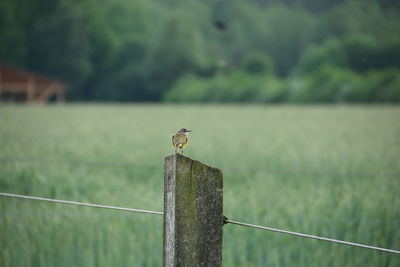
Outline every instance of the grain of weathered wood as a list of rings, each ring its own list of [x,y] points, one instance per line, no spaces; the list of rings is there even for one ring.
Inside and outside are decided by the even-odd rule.
[[[175,154],[165,158],[164,196],[164,267],[185,266],[195,267],[198,266],[208,266],[217,267],[222,265],[222,238],[223,216],[223,176],[221,170],[207,165],[179,154]]]

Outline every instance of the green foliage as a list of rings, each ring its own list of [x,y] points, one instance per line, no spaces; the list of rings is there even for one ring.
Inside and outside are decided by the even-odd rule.
[[[26,64],[27,49],[26,44],[26,30],[24,27],[26,12],[26,8],[21,8],[16,4],[17,0],[2,0],[0,3],[0,62],[3,61],[18,65],[22,65]],[[20,11],[21,17],[15,16]]]
[[[62,80],[68,82],[71,87],[74,88],[83,86],[85,81],[93,72],[93,68],[90,57],[92,48],[87,21],[90,20],[82,7],[73,2],[65,0],[61,1],[51,1],[41,0],[35,5],[32,12],[32,22],[29,26],[28,39],[27,43],[29,52],[27,66],[37,71]]]
[[[381,40],[379,41],[370,36],[360,35],[353,35],[343,39],[343,46],[347,57],[348,67],[354,70],[361,72],[369,70],[376,70],[395,67],[400,67],[400,54],[398,53],[400,46],[400,38],[395,40]]]
[[[342,44],[338,39],[333,38],[327,40],[322,44],[318,46],[313,46],[306,50],[296,68],[296,73],[304,76],[318,69],[324,65],[324,64],[328,64],[342,68],[346,68],[348,65],[347,61],[347,57]]]
[[[255,75],[250,73],[240,72],[232,72],[230,73],[220,73],[211,78],[203,78],[192,75],[188,75],[179,80],[175,85],[165,96],[165,101],[174,102],[273,102],[281,102],[285,99],[288,89],[286,85],[276,77],[271,76]]]
[[[273,63],[270,58],[265,55],[264,53],[258,52],[252,52],[245,56],[244,62],[243,64],[246,71],[253,74],[273,74],[274,70]]]
[[[264,26],[266,26],[265,47],[265,51],[273,58],[277,73],[281,76],[286,76],[290,73],[292,69],[297,63],[303,50],[308,46],[311,38],[313,28],[315,23],[313,18],[306,10],[299,8],[288,9],[282,6],[276,6],[278,7],[268,8],[264,15],[265,19]],[[262,37],[262,32],[259,33]]]
[[[295,102],[321,102],[325,103],[336,102],[347,102],[352,92],[362,87],[364,84],[360,76],[353,72],[328,65],[323,65],[310,74],[304,79],[301,82],[301,86],[292,91],[290,99]]]
[[[400,26],[399,6],[392,1],[322,0],[251,0],[212,1],[108,0],[100,2],[93,0],[72,1],[68,0],[1,0],[0,5],[0,61],[59,79],[68,85],[68,99],[88,101],[162,101],[178,81],[191,74],[213,80],[219,68],[219,62],[224,62],[229,72],[242,73],[248,72],[262,76],[276,75],[290,87],[292,76],[299,74],[304,78],[318,68],[327,63],[350,71],[365,72],[399,67],[400,57],[400,35],[398,30]],[[215,27],[215,20],[222,20],[226,26],[223,30]],[[254,92],[242,93],[244,102],[253,98]],[[240,101],[227,95],[217,101]],[[252,85],[236,91],[255,90]]]
[[[377,70],[372,70],[360,73],[328,64],[324,64],[316,68],[305,75],[293,78],[289,82],[270,75],[255,74],[251,72],[231,72],[227,73],[221,72],[210,78],[204,78],[193,75],[187,75],[180,79],[164,97],[166,102],[243,102],[276,103],[287,102],[310,103],[350,103],[354,102],[375,103],[400,103],[400,68]]]
[[[368,103],[375,102],[389,102],[398,103],[400,100],[400,69],[389,69],[373,71],[369,71],[363,74],[343,69],[329,65],[323,65],[302,79],[301,79],[297,88],[292,88],[290,95],[289,100],[296,102],[321,102],[326,103],[335,102],[364,102]]]
[[[355,101],[375,102],[400,103],[400,69],[388,69],[381,71],[371,71],[366,75],[363,87],[360,91],[360,95],[355,97]]]
[[[158,105],[105,105],[22,106],[2,105],[0,109],[0,191],[69,200],[162,211],[163,207],[163,157],[173,152],[170,142],[171,135],[183,126],[193,130],[185,155],[223,169],[224,177],[224,214],[234,220],[394,249],[400,249],[400,234],[398,230],[400,198],[399,133],[400,108],[395,106],[306,106]],[[157,216],[0,197],[0,267],[60,266],[107,266],[162,266],[162,216]],[[223,266],[298,266],[302,267],[325,266],[377,266],[398,267],[398,255],[290,236],[232,225],[224,225]],[[39,160],[5,161],[7,157]],[[84,162],[97,162],[100,164],[84,164]]]
[[[394,40],[379,41],[368,35],[350,35],[342,40],[334,39],[329,39],[320,45],[309,48],[304,54],[297,67],[295,73],[302,75],[306,75],[327,63],[342,69],[348,69],[360,72],[364,72],[370,70],[376,70],[396,67],[400,67],[400,58],[399,53],[396,53],[400,46],[400,39]]]
[[[179,13],[169,18],[162,32],[156,47],[151,56],[149,63],[150,89],[153,93],[155,97],[161,95],[165,88],[169,88],[174,81],[184,73],[189,71],[193,71],[196,67],[200,68],[206,64],[202,44],[203,38],[196,28],[196,22],[192,19],[189,20],[186,14],[181,14]]]
[[[340,38],[346,36],[354,34],[362,34],[371,35],[378,40],[384,40],[394,36],[398,39],[399,35],[398,29],[400,20],[398,8],[384,8],[384,2],[372,0],[368,1],[348,0],[333,6],[322,16],[315,30],[315,38],[322,40],[331,36],[338,37]]]

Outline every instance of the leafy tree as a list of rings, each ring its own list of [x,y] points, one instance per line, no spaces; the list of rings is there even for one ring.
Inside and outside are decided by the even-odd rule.
[[[378,70],[372,70],[362,74],[346,69],[340,68],[326,64],[317,69],[300,80],[300,87],[291,90],[289,100],[296,102],[319,102],[326,103],[349,102],[400,102],[400,82],[399,69],[397,68]]]
[[[273,103],[285,101],[288,93],[288,88],[286,84],[277,78],[271,75],[256,75],[252,73],[236,71],[225,74],[218,74],[211,78],[204,78],[193,75],[187,75],[177,81],[173,88],[166,93],[164,100],[172,102],[271,102]]]
[[[352,71],[346,70],[327,64],[325,64],[316,69],[311,73],[303,78],[300,83],[300,87],[295,90],[292,90],[290,94],[290,100],[296,102],[310,102],[327,103],[346,102],[351,98],[350,96],[354,90],[356,90],[361,87],[362,80],[360,76]]]
[[[344,68],[348,66],[347,58],[345,50],[341,41],[335,38],[329,38],[320,45],[310,46],[303,54],[295,70],[295,74],[306,75],[315,70],[327,63],[332,65]]]
[[[280,6],[269,8],[265,14],[265,23],[266,31],[264,39],[265,51],[270,55],[273,60],[276,71],[279,76],[287,76],[292,70],[297,63],[301,55],[301,53],[309,43],[313,26],[313,18],[308,14],[306,10],[296,8],[290,9]]]
[[[244,63],[243,62],[244,68],[244,69],[250,73],[257,74],[272,74],[274,73],[274,69],[272,60],[265,54],[260,52],[252,52],[245,56]]]
[[[314,34],[314,38],[319,41],[323,40],[329,36],[333,36],[339,38],[353,34],[364,34],[373,36],[379,40],[383,40],[394,36],[399,37],[400,32],[398,30],[400,19],[398,10],[389,8],[385,9],[379,2],[374,0],[366,1],[349,0],[334,6],[326,12],[323,16],[319,17]]]
[[[376,70],[367,72],[364,78],[364,82],[363,87],[354,91],[359,94],[355,96],[354,99],[360,102],[379,102],[400,103],[400,68],[389,68],[391,69],[380,70]]]
[[[24,66],[25,64],[27,51],[26,42],[26,32],[25,28],[27,13],[28,11],[24,8],[20,8],[23,6],[20,0],[2,0],[0,3],[0,61],[4,61],[17,66]]]
[[[364,71],[374,69],[379,69],[393,67],[400,67],[400,54],[398,53],[400,48],[400,39],[391,41],[382,40],[378,40],[369,35],[352,35],[343,39],[343,47],[347,57],[348,67],[357,71]]]
[[[86,21],[88,19],[80,7],[73,2],[66,0],[54,1],[42,0],[37,2],[32,11],[32,22],[28,29],[27,45],[28,49],[26,67],[62,80],[70,86],[72,94],[81,97],[77,90],[85,81],[93,71],[90,59],[91,50],[89,34]]]
[[[186,14],[182,13],[177,13],[167,21],[165,27],[158,40],[155,49],[151,52],[147,67],[148,74],[149,90],[155,100],[159,100],[162,95],[173,83],[180,76],[187,72],[202,68],[206,63],[203,45],[203,40],[198,28],[196,27],[195,20]]]
[[[350,0],[222,0],[218,1],[180,0],[103,0],[0,0],[0,61],[44,74],[63,81],[69,86],[68,95],[69,100],[116,101],[155,101],[172,100],[179,90],[179,101],[195,99],[202,101],[246,101],[277,102],[289,99],[299,101],[388,101],[389,96],[396,100],[394,85],[398,83],[393,77],[400,67],[400,21],[399,6],[395,0],[370,0],[366,1]],[[372,88],[363,83],[364,88],[358,86],[360,78],[371,79],[369,84],[377,84]],[[214,26],[217,20],[224,24],[223,28]],[[325,78],[328,84],[321,83]]]

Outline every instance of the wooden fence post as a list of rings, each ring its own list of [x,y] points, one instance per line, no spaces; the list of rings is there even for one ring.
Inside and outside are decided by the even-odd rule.
[[[218,267],[222,265],[223,214],[223,176],[221,170],[207,165],[179,154],[175,154],[165,157],[164,192],[164,228],[163,257],[164,267],[186,266],[190,267],[205,266]]]

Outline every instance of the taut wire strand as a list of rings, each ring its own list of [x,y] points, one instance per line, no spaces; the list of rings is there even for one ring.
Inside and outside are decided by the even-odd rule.
[[[154,211],[137,209],[128,208],[112,206],[102,205],[97,204],[85,203],[73,201],[62,200],[46,198],[31,196],[22,195],[7,193],[0,192],[0,196],[1,196],[26,199],[43,201],[52,202],[58,203],[75,205],[91,207],[109,209],[124,211],[135,212],[151,214],[159,215],[163,215],[163,212]]]
[[[224,217],[224,224],[233,224],[247,227],[254,228],[271,231],[285,234],[308,238],[325,241],[341,244],[358,247],[376,250],[379,251],[391,253],[400,254],[400,251],[378,247],[340,240],[312,235],[306,234],[274,228],[234,221]],[[165,214],[162,212],[146,210],[128,208],[95,204],[79,202],[46,198],[40,197],[30,196],[8,193],[0,192],[0,196],[33,200],[45,201],[50,202],[83,206],[99,208],[110,209],[116,210],[142,213],[160,215]]]
[[[262,226],[251,224],[234,221],[227,219],[225,223],[238,225],[248,227],[254,228],[271,231],[281,233],[298,236],[301,237],[308,238],[325,241],[336,243],[353,246],[376,250],[386,252],[400,254],[400,251],[389,249],[383,248],[367,245],[351,242],[338,240],[330,238],[323,237],[295,232],[289,231],[273,228]]]

